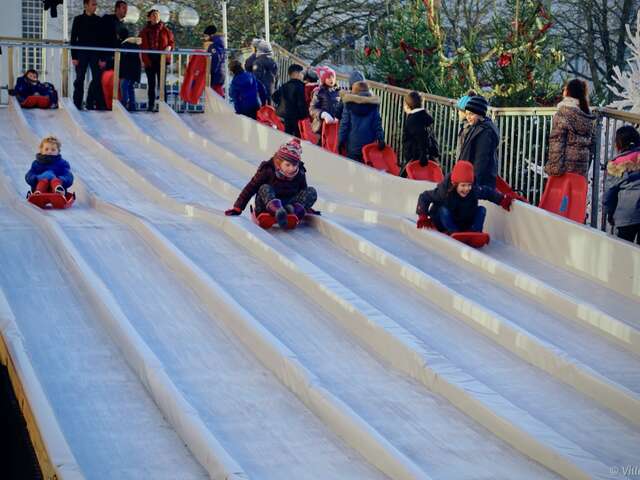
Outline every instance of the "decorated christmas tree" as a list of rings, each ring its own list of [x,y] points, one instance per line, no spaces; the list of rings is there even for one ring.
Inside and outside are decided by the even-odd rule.
[[[615,84],[607,86],[619,99],[612,102],[609,106],[613,108],[628,110],[636,113],[640,113],[640,12],[638,12],[636,20],[636,32],[632,33],[630,26],[626,26],[628,40],[627,45],[631,53],[631,58],[627,60],[627,64],[628,70],[622,71],[619,66],[614,67],[614,73],[612,79]]]

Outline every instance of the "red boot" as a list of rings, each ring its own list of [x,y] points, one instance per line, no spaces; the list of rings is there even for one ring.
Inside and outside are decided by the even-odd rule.
[[[53,178],[50,182],[51,190],[56,193],[60,194],[64,196],[65,194],[65,190],[60,180],[56,177],[57,178]]]
[[[49,190],[49,180],[43,179],[44,180],[39,180],[36,185],[35,189],[33,193],[37,195],[43,193],[47,193]]]

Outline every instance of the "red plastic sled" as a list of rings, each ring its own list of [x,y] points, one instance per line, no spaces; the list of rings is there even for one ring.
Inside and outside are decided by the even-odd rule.
[[[33,96],[29,96],[20,104],[22,108],[31,108],[48,109],[50,106],[50,100],[48,96],[34,95]]]
[[[387,146],[382,150],[379,150],[377,142],[368,144],[363,147],[362,152],[365,163],[370,166],[379,170],[383,170],[393,175],[399,175],[400,171],[397,162],[397,156],[395,152],[391,147]]]
[[[255,211],[252,206],[251,211],[252,220],[263,229],[269,229],[276,224],[276,220],[275,216],[269,213],[264,212],[258,215],[255,214]],[[286,229],[294,229],[298,224],[298,217],[293,214],[287,214],[287,225]]]
[[[276,112],[275,108],[269,105],[264,105],[258,110],[256,115],[257,121],[273,128],[276,128],[281,131],[284,131],[284,125],[278,116]]]
[[[428,181],[436,183],[440,183],[444,179],[444,175],[440,166],[435,162],[430,160],[426,166],[422,167],[417,159],[408,163],[405,170],[409,179]]]
[[[459,232],[451,234],[452,238],[461,242],[474,248],[480,248],[484,246],[490,242],[490,238],[489,234],[482,232]]]
[[[309,141],[314,144],[318,144],[318,135],[313,132],[311,122],[309,118],[307,118],[298,121],[298,125],[302,141],[303,140]]]
[[[205,56],[198,55],[190,57],[179,94],[181,99],[186,102],[194,105],[198,104],[200,98],[204,90],[206,82],[206,75],[207,61]]]
[[[49,208],[54,209],[65,209],[72,206],[76,198],[75,193],[67,192],[64,197],[57,193],[43,193],[36,195],[29,193],[27,198],[29,202],[43,209]]]
[[[323,121],[322,128],[322,147],[334,153],[338,154],[338,144],[339,122],[329,123]]]
[[[586,216],[586,209],[588,185],[586,178],[581,175],[572,173],[566,173],[559,176],[550,176],[548,180],[540,202],[539,207],[551,212],[580,223],[584,223]]]
[[[521,194],[515,191],[502,177],[498,175],[496,179],[496,190],[504,195],[509,194],[514,195],[516,199],[524,202],[529,203],[528,199]]]
[[[101,84],[106,105],[107,109],[112,109],[113,99],[113,93],[114,71],[112,70],[107,70],[102,73],[101,80]],[[121,97],[121,91],[122,90],[118,89],[118,94],[120,100]]]

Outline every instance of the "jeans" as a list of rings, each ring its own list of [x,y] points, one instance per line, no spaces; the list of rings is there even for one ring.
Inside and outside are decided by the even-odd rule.
[[[121,97],[122,95],[121,102],[129,111],[135,110],[135,82],[130,80],[125,79],[121,79],[120,81]]]
[[[306,209],[311,208],[317,199],[317,193],[314,187],[307,187],[306,189],[302,190],[292,197],[290,198],[279,198],[284,206],[299,203]],[[267,211],[266,207],[269,202],[277,198],[274,190],[272,186],[268,184],[265,184],[260,187],[255,200],[255,207],[256,215]]]
[[[485,218],[486,216],[486,208],[482,206],[478,206],[475,213],[473,221],[470,228],[461,228],[456,222],[451,212],[448,208],[442,206],[437,209],[434,220],[439,229],[443,230],[449,233],[454,233],[463,231],[482,232]]]
[[[96,108],[105,110],[106,106],[102,92],[101,81],[102,72],[98,65],[99,57],[98,53],[89,51],[80,51],[77,55],[78,64],[75,67],[76,76],[74,83],[73,101],[77,108],[81,110],[84,97],[84,85],[87,68],[91,70],[92,79],[89,86],[89,91],[87,97],[87,108],[92,109]]]
[[[145,72],[147,77],[148,93],[148,110],[152,110],[155,106],[156,94],[156,87],[160,82],[160,56],[157,54],[151,54],[150,57],[151,61],[151,65],[149,67],[145,67]],[[165,90],[165,98],[162,100],[166,100],[166,87]]]
[[[617,228],[617,236],[622,239],[640,244],[640,224],[633,224],[635,225],[630,225]]]

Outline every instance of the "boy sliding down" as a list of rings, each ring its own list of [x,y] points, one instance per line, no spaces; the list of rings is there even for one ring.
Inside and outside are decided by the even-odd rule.
[[[66,190],[73,184],[73,176],[71,172],[69,163],[60,156],[61,143],[56,137],[48,136],[41,141],[36,159],[32,164],[30,170],[26,173],[25,178],[26,182],[30,185],[32,194],[37,195],[44,193],[54,192],[65,196]]]
[[[279,226],[283,228],[287,226],[287,213],[295,214],[300,221],[311,208],[317,199],[316,189],[307,186],[304,163],[300,160],[302,151],[299,139],[295,138],[282,146],[270,160],[261,163],[256,173],[239,195],[233,207],[225,212],[226,215],[240,215],[252,197],[256,194],[255,209],[256,215],[266,212],[274,215]]]
[[[493,188],[474,185],[474,167],[469,161],[459,160],[455,165],[453,169],[434,190],[424,192],[419,196],[417,208],[418,219],[417,228],[436,228],[441,231],[448,234],[459,232],[482,232],[486,211],[485,207],[478,205],[478,200],[483,199],[493,202],[508,211],[515,197],[511,194],[503,195]]]

